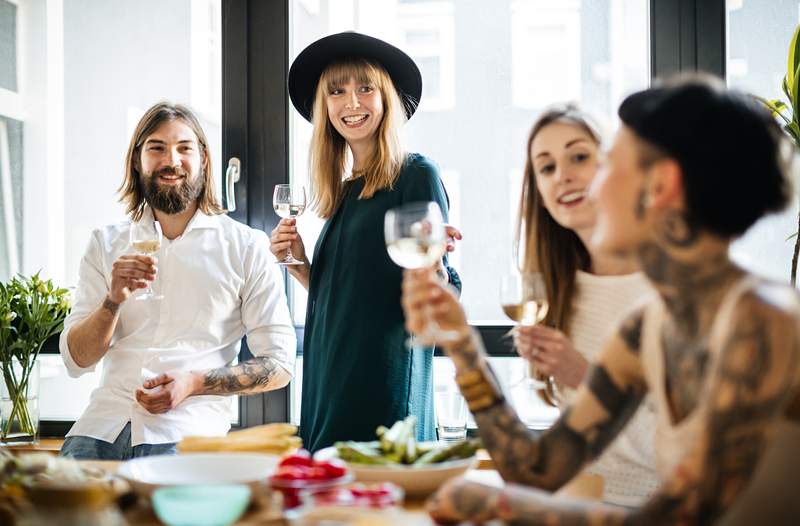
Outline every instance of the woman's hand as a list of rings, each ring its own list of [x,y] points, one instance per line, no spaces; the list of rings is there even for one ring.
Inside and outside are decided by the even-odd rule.
[[[404,270],[402,305],[406,320],[406,327],[409,332],[416,334],[422,334],[431,318],[443,331],[454,331],[464,334],[468,333],[469,328],[463,308],[447,285],[441,282],[432,269]],[[438,342],[433,343],[446,345],[447,342]]]
[[[445,223],[445,229],[446,233],[447,241],[446,249],[448,253],[454,251],[456,246],[456,241],[459,241],[463,239],[463,235],[460,230],[453,226]]]
[[[445,228],[447,238],[446,249],[447,253],[453,252],[455,249],[457,240],[461,240],[463,237],[462,233],[456,228],[446,223]],[[449,275],[445,267],[442,259],[440,259],[436,267],[436,271],[445,282],[449,282]]]
[[[568,337],[562,332],[556,329],[540,325],[519,326],[514,329],[514,339],[515,347],[519,355],[534,365],[541,373],[553,377],[560,383],[574,389],[582,382],[588,368],[588,363],[581,354],[576,351]]]
[[[465,479],[460,476],[449,480],[432,496],[427,501],[426,508],[431,517],[439,524],[458,524],[468,521],[475,524],[481,524],[497,517],[497,498],[501,489]]]
[[[270,235],[270,250],[278,260],[282,260],[286,256],[289,249],[295,259],[302,261],[306,261],[305,249],[304,244],[296,226],[296,218],[289,218],[287,219],[282,219],[272,231]]]

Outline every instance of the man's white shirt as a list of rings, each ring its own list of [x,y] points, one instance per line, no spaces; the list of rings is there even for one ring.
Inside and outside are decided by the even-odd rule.
[[[164,298],[160,300],[135,300],[141,290],[122,304],[109,349],[102,361],[102,373],[99,387],[92,392],[89,405],[67,436],[88,436],[113,443],[127,422],[131,422],[132,445],[176,442],[189,435],[222,436],[230,429],[231,402],[228,396],[189,396],[173,410],[157,415],[149,413],[135,400],[135,392],[147,378],[170,371],[194,371],[228,366],[238,355],[244,335],[253,356],[271,358],[292,376],[296,349],[296,338],[286,299],[282,274],[269,253],[267,235],[222,215],[209,216],[198,210],[181,236],[171,241],[165,238],[156,254],[158,274],[151,288]],[[67,340],[71,328],[100,307],[110,289],[112,265],[120,256],[135,253],[129,242],[130,221],[95,230],[80,265],[79,281],[73,307],[60,338],[60,353],[70,376],[75,377],[94,370],[95,366],[84,368],[77,365],[69,352]],[[152,212],[147,207],[142,221],[153,221]]]

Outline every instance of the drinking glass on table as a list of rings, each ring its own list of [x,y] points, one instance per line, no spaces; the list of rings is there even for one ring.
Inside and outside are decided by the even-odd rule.
[[[273,206],[276,213],[283,218],[294,218],[302,215],[306,207],[306,192],[304,186],[300,185],[279,184],[275,186],[273,197]],[[285,257],[276,263],[280,265],[301,265],[304,263],[294,258],[291,253],[291,249],[288,249]]]
[[[440,261],[446,252],[447,238],[444,220],[439,206],[433,202],[414,202],[387,211],[385,215],[385,240],[389,256],[398,266],[408,269],[432,268]],[[454,331],[443,331],[429,315],[425,330],[417,336],[422,342],[431,344],[456,338],[458,334]]]
[[[131,224],[130,233],[130,244],[139,255],[144,255],[151,256],[156,253],[160,249],[162,241],[162,233],[160,225],[158,221],[139,221]],[[163,296],[155,294],[151,287],[151,283],[148,281],[143,293],[135,296],[134,299],[139,300],[156,300],[163,299]]]
[[[466,401],[455,384],[442,384],[436,386],[434,390],[434,398],[437,426],[438,440],[448,442],[461,440],[466,437],[467,411]]]

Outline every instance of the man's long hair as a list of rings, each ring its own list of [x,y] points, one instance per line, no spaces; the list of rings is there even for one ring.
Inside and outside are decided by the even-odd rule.
[[[142,178],[140,156],[142,147],[146,139],[164,123],[179,120],[188,126],[196,135],[202,158],[203,187],[197,200],[197,206],[203,212],[209,215],[225,213],[214,195],[214,186],[211,158],[207,140],[199,121],[190,109],[182,105],[165,102],[159,102],[147,110],[137,125],[128,148],[125,165],[125,177],[118,191],[120,197],[119,201],[125,204],[127,213],[133,221],[139,221],[142,217],[146,203],[145,188]]]

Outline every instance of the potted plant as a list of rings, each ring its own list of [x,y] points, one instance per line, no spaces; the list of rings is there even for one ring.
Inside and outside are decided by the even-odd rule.
[[[0,393],[0,443],[35,442],[38,438],[38,386],[39,374],[37,358],[44,343],[48,338],[62,330],[64,320],[70,308],[67,289],[56,288],[50,280],[42,280],[38,273],[28,278],[21,276],[12,278],[7,284],[0,283],[0,366],[2,370],[2,383]]]
[[[771,100],[761,97],[755,97],[767,107],[780,122],[784,130],[792,140],[796,147],[800,149],[800,116],[798,112],[800,105],[800,43],[797,38],[800,33],[800,24],[795,29],[789,45],[787,72],[782,81],[782,89],[788,100],[788,104],[780,99]],[[798,220],[798,229],[789,239],[794,237],[795,243],[791,266],[791,284],[795,286],[798,261],[798,255],[800,251],[800,237],[798,233],[800,229],[800,214]]]

